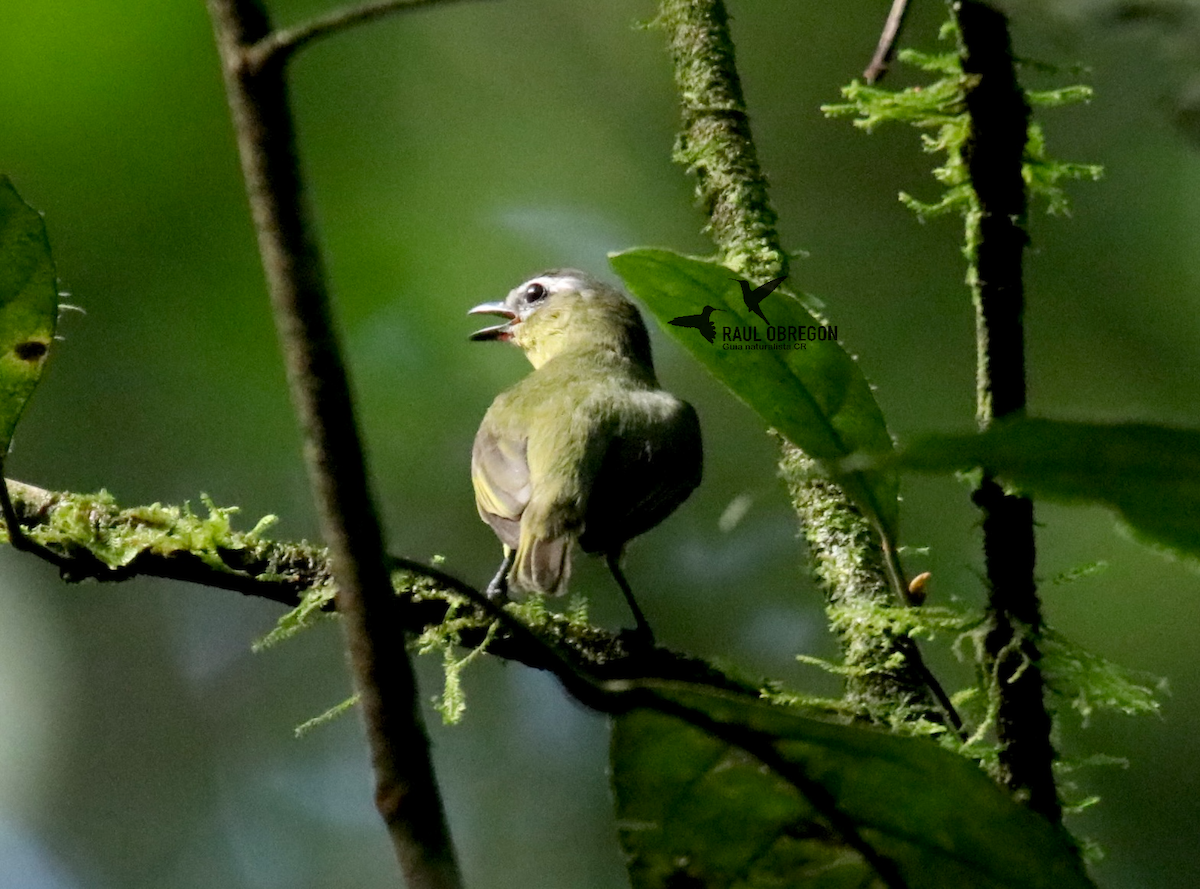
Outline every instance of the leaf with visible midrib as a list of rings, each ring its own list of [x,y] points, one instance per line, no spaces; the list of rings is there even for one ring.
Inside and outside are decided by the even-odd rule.
[[[985,433],[933,436],[914,443],[900,454],[896,461],[901,468],[942,473],[979,467],[1030,494],[1072,502],[1092,502],[1113,508],[1142,541],[1164,545],[1181,554],[1200,559],[1200,431],[1147,424],[1112,424],[1071,422],[1029,418],[1001,422]]]
[[[14,429],[23,409],[39,380],[54,333],[58,310],[56,275],[42,216],[21,199],[6,176],[0,176],[0,460],[7,452]]]
[[[834,340],[807,341],[804,349],[725,351],[719,332],[724,325],[753,326],[762,322],[746,308],[733,271],[718,263],[684,256],[666,250],[639,248],[609,255],[610,263],[629,289],[661,321],[663,330],[694,355],[703,366],[773,427],[810,456],[822,462],[832,473],[837,471],[837,461],[855,452],[886,454],[892,451],[892,441],[876,399],[856,360]],[[894,540],[898,518],[898,482],[892,470],[865,470],[835,475],[844,489]],[[822,324],[793,296],[777,289],[760,306],[773,326],[815,328]],[[695,330],[669,324],[675,317],[699,314],[706,305],[722,310],[710,317],[717,324],[718,338],[711,345]]]
[[[804,776],[802,782],[790,783],[736,745],[663,713],[641,708],[614,719],[611,762],[619,830],[634,889],[675,889],[692,886],[719,889],[882,887],[888,884],[829,820],[830,805],[908,889],[1094,889],[1065,833],[1012,799],[970,761],[926,740],[815,720],[780,707],[705,690],[666,686],[653,690],[664,705],[700,714],[727,728],[749,748],[770,751]],[[807,799],[796,787],[802,783],[815,798]]]

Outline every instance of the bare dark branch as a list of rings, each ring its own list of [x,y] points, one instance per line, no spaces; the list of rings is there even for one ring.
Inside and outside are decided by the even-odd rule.
[[[209,0],[244,177],[293,401],[303,431],[305,458],[338,590],[338,603],[372,755],[376,802],[410,889],[460,889],[462,884],[434,773],[412,665],[391,620],[394,604],[381,529],[371,493],[349,382],[332,318],[323,265],[305,198],[282,64],[254,67],[247,62],[249,50],[273,32],[266,12],[258,0]]]
[[[886,72],[894,53],[896,42],[908,8],[908,0],[894,0],[890,10],[876,48],[873,58],[862,74],[868,84],[876,83]]]
[[[373,2],[337,10],[295,26],[273,31],[246,49],[246,60],[250,67],[257,70],[271,64],[282,64],[303,47],[319,39],[395,14],[413,11],[437,5],[444,5],[458,0],[378,0]]]

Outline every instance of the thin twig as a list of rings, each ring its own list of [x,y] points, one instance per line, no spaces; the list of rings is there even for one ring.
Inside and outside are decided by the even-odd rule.
[[[391,619],[395,608],[380,525],[371,492],[348,379],[331,313],[323,265],[304,196],[283,65],[247,66],[246,51],[273,32],[266,12],[258,0],[209,0],[244,177],[293,401],[304,436],[306,465],[331,556],[339,608],[371,752],[377,802],[409,889],[460,889],[462,883],[434,772],[412,664]]]
[[[877,45],[873,58],[862,74],[867,84],[873,84],[883,77],[887,70],[894,53],[896,41],[903,24],[908,7],[908,0],[894,0]]]
[[[259,70],[270,64],[283,64],[301,48],[317,40],[387,16],[457,1],[453,0],[378,0],[370,3],[338,9],[298,25],[273,31],[246,49],[246,62],[252,69]]]
[[[977,319],[977,420],[983,430],[1000,418],[1023,415],[1026,405],[1022,271],[1027,203],[1023,171],[1029,109],[1016,77],[1007,20],[1000,12],[977,0],[962,0],[950,3],[959,30],[961,65],[970,82],[965,99],[971,130],[964,152],[979,211],[968,218],[968,261]],[[1051,720],[1045,705],[1037,638],[1042,624],[1035,575],[1036,549],[1032,500],[1008,494],[986,473],[972,497],[981,510],[990,627],[983,645],[997,700],[997,726],[999,779],[1017,796],[1055,823],[1062,817],[1052,770],[1055,755],[1051,739]]]

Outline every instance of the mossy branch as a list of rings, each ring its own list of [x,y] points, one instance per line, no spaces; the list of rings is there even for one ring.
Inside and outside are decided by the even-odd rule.
[[[708,220],[707,230],[718,249],[721,261],[745,277],[760,282],[788,274],[788,257],[780,243],[766,179],[758,160],[736,62],[727,11],[722,0],[662,0],[656,22],[666,34],[682,111],[682,126],[673,157],[696,175],[696,193]],[[817,471],[812,463],[789,443],[784,443],[781,467],[808,540],[815,572],[823,583],[831,610],[848,601],[863,605],[894,601],[893,583],[883,556],[885,543],[842,490]],[[859,625],[833,621],[851,672],[861,678],[847,685],[849,707],[863,717],[895,725],[895,717],[955,722],[952,707],[946,712],[930,688],[937,688],[910,639],[865,637]],[[830,522],[847,532],[828,533]]]
[[[167,506],[157,503],[122,510],[108,492],[85,494],[50,491],[8,479],[7,484],[19,525],[29,539],[55,554],[54,564],[69,583],[90,580],[116,583],[139,575],[168,578],[229,590],[291,606],[298,605],[308,590],[332,588],[332,575],[326,550],[305,542],[283,543],[268,540],[262,533],[275,522],[272,516],[263,517],[251,531],[234,531],[231,520],[237,508],[221,508],[204,498],[208,515],[198,515],[189,505]]]
[[[812,555],[814,571],[825,589],[829,622],[842,647],[846,680],[845,697],[851,711],[874,722],[896,728],[926,723],[962,728],[954,707],[930,674],[907,627],[896,627],[895,622],[863,620],[863,615],[881,613],[896,606],[876,534],[858,510],[834,484],[821,475],[814,462],[793,445],[784,442],[781,468]]]
[[[721,0],[663,0],[657,22],[666,32],[682,113],[683,126],[675,146],[674,159],[696,174],[696,194],[708,220],[706,229],[721,253],[721,261],[749,279],[764,281],[788,274],[788,255],[781,249],[776,228],[777,217],[769,199],[767,182],[759,164],[736,63],[726,8]]]
[[[153,504],[122,509],[108,492],[88,494],[50,491],[10,479],[7,483],[18,522],[28,538],[56,555],[55,564],[68,582],[118,582],[141,576],[176,580],[268,600],[296,610],[311,603],[296,619],[301,623],[336,610],[332,569],[327,548],[303,541],[291,542],[268,539],[265,534],[275,517],[264,517],[249,531],[234,530],[232,520],[237,508],[220,507],[204,499],[206,515],[184,506]],[[574,618],[542,611],[534,626],[543,644],[531,645],[501,628],[487,644],[487,654],[541,669],[550,669],[544,646],[550,645],[577,668],[600,680],[640,678],[676,679],[754,695],[756,687],[718,670],[704,661],[659,647],[650,652],[628,646],[625,638]],[[494,622],[480,610],[466,616],[461,603],[480,592],[442,569],[408,559],[392,558],[394,598],[386,628],[396,636],[406,631],[416,637],[431,628],[442,627],[451,611],[457,609],[457,631],[462,645],[473,649],[484,642]]]

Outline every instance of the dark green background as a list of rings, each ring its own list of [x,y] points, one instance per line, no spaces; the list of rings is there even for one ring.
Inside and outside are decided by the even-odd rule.
[[[516,349],[467,342],[467,310],[547,266],[575,265],[606,274],[605,252],[645,243],[705,253],[687,178],[669,159],[677,113],[661,33],[633,27],[654,14],[648,0],[595,4],[512,0],[457,5],[371,26],[308,49],[291,70],[302,153],[393,550],[423,559],[439,552],[459,575],[482,584],[499,556],[495,538],[476,516],[468,478],[469,444],[487,403],[526,369]],[[55,489],[109,489],[123,504],[213,499],[243,507],[246,528],[262,513],[280,514],[279,536],[315,536],[315,526],[249,223],[208,22],[200,0],[8,0],[0,36],[0,166],[47,219],[67,301],[87,311],[66,316],[47,375],[16,436],[8,470],[14,477]],[[230,593],[159,582],[64,587],[45,564],[0,551],[0,885],[28,887],[301,887],[394,885],[394,862],[371,805],[364,746],[353,717],[294,741],[291,727],[344,698],[348,682],[332,624],[259,657],[248,652],[279,611]],[[1074,219],[1034,221],[1027,310],[1031,408],[1072,419],[1136,419],[1198,425],[1196,359],[1200,346],[1196,260],[1200,161],[1171,121],[1184,71],[1171,67],[1157,34],[1065,20],[1030,2],[1019,9],[1018,53],[1060,65],[1091,64],[1095,103],[1042,115],[1057,155],[1107,165],[1103,183],[1073,186]],[[824,299],[844,341],[858,354],[897,436],[970,428],[973,417],[973,325],[954,219],[919,225],[894,197],[901,187],[927,199],[937,192],[913,131],[864,135],[818,112],[867,61],[889,1],[730,0],[747,98],[788,247],[809,252],[793,266],[793,284]],[[1200,688],[1193,657],[1200,588],[1195,571],[1136,547],[1098,510],[1042,506],[1039,569],[1044,578],[1102,558],[1112,565],[1101,577],[1044,588],[1048,618],[1061,631],[1116,661],[1171,678],[1163,720],[1098,716],[1086,732],[1068,718],[1060,745],[1072,757],[1097,751],[1130,758],[1130,768],[1078,772],[1079,789],[1105,800],[1071,825],[1109,850],[1096,872],[1102,887],[1192,887],[1198,880]],[[663,642],[818,690],[833,687],[792,655],[834,655],[761,424],[659,336],[659,376],[701,411],[707,446],[706,482],[678,514],[631,549],[627,570]],[[471,887],[621,887],[624,877],[607,803],[605,722],[564,699],[551,680],[520,667],[488,663],[467,674],[468,720],[448,730],[430,713],[437,762]],[[977,521],[964,486],[952,480],[907,479],[903,523],[911,570],[931,570],[933,601],[980,601]],[[590,591],[595,618],[613,627],[628,619],[600,566],[579,562],[575,589]],[[942,5],[917,2],[908,39],[931,49]],[[328,7],[304,0],[272,4],[283,24]],[[717,520],[736,496],[753,498],[744,520],[726,533]],[[438,691],[437,664],[423,664],[424,695]],[[961,672],[949,656],[933,655],[942,671]]]

